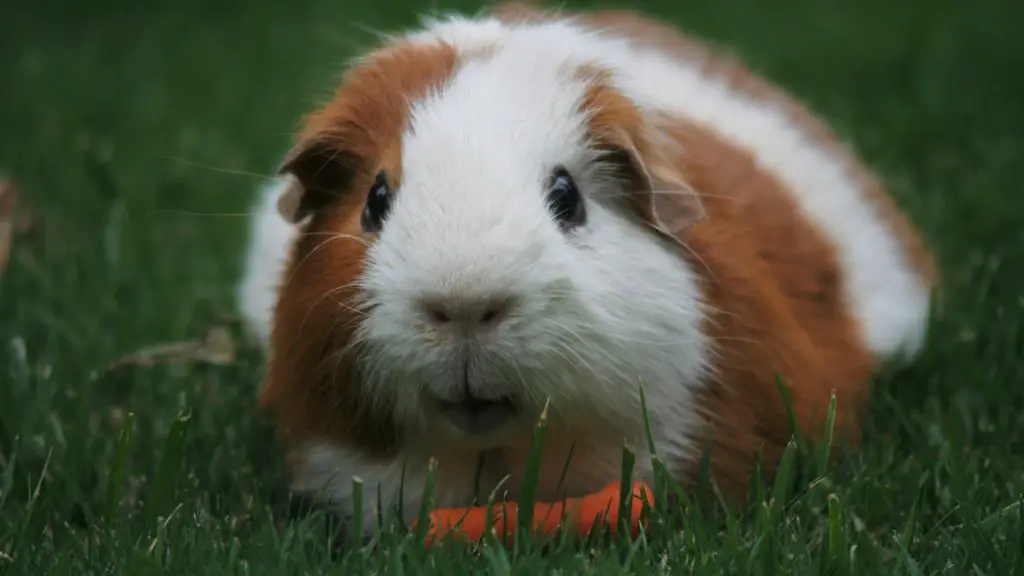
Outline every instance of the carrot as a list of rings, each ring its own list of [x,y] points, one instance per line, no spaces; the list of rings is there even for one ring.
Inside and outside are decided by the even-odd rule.
[[[594,494],[552,503],[539,502],[534,505],[533,528],[545,535],[550,535],[558,531],[561,525],[567,521],[572,532],[582,535],[587,534],[600,523],[606,522],[611,533],[617,532],[621,482],[612,482]],[[514,502],[502,502],[491,505],[491,525],[487,526],[488,506],[435,509],[430,515],[430,526],[427,532],[428,545],[449,534],[459,538],[475,541],[480,540],[489,530],[493,530],[507,542],[517,529],[519,506]],[[645,482],[633,482],[629,515],[631,535],[635,538],[639,531],[639,523],[645,497],[653,506],[653,494]]]

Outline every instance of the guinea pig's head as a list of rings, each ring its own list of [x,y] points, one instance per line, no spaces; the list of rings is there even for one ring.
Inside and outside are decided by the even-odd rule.
[[[275,317],[271,362],[263,401],[277,410],[280,423],[298,438],[330,437],[376,455],[390,454],[410,440],[438,441],[451,450],[497,447],[527,440],[546,402],[551,421],[581,431],[629,426],[640,420],[638,382],[656,397],[702,367],[695,285],[675,240],[679,232],[702,216],[701,202],[656,150],[657,126],[614,86],[612,73],[586,62],[551,61],[542,50],[518,50],[510,44],[460,52],[441,42],[397,42],[359,61],[327,104],[307,117],[302,135],[281,169],[295,177],[296,185],[281,201],[281,212],[298,224],[300,233],[282,282]]]

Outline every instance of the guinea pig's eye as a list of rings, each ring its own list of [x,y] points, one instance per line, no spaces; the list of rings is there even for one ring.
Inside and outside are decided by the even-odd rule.
[[[379,231],[389,211],[392,195],[386,172],[382,170],[377,175],[368,193],[367,200],[361,218],[361,224],[366,231],[373,232]]]
[[[569,173],[564,168],[560,167],[554,170],[551,176],[547,196],[548,206],[558,223],[566,230],[581,225],[585,220],[585,212],[582,198],[574,181]]]

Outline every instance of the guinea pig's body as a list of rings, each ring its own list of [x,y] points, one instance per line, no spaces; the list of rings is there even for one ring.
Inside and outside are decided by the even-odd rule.
[[[307,117],[299,141],[284,163],[282,180],[264,190],[240,300],[244,314],[271,354],[261,402],[274,413],[289,453],[296,486],[348,511],[354,476],[364,481],[366,513],[376,506],[378,490],[386,504],[396,504],[404,486],[405,510],[415,513],[430,459],[436,459],[434,496],[438,505],[467,505],[499,484],[517,495],[536,420],[547,402],[549,423],[537,495],[546,499],[592,492],[619,477],[623,442],[638,450],[636,474],[650,479],[639,387],[643,385],[658,455],[685,485],[693,480],[707,445],[716,482],[730,494],[742,498],[757,451],[769,470],[791,434],[776,384],[776,373],[789,386],[798,422],[806,434],[821,433],[830,394],[838,396],[836,427],[854,433],[871,374],[885,359],[912,356],[922,347],[936,274],[926,248],[875,179],[816,118],[780,90],[669,28],[629,13],[556,14],[511,6],[488,15],[432,21],[416,32],[394,37],[355,64],[331,101]]]

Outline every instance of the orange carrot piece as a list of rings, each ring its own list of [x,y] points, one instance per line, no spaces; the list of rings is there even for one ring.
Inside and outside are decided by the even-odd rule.
[[[552,503],[539,502],[534,505],[533,527],[543,535],[552,535],[567,521],[571,532],[581,535],[588,534],[596,526],[605,521],[613,534],[617,531],[621,482],[612,482],[596,493]],[[495,530],[501,540],[508,542],[517,529],[519,506],[514,502],[502,502],[493,504],[491,525],[487,526],[487,506],[435,509],[430,515],[430,525],[427,535],[428,545],[450,533],[455,537],[476,541],[481,539],[490,530]],[[653,494],[645,483],[637,481],[633,483],[630,506],[631,535],[635,538],[639,532],[639,522],[645,500],[653,506]]]

